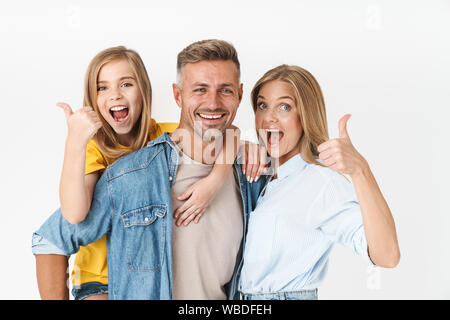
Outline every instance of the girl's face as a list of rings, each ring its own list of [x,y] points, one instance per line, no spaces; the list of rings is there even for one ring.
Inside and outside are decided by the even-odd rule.
[[[103,117],[111,126],[118,136],[119,142],[124,145],[130,145],[132,142],[132,131],[142,111],[142,96],[138,87],[135,75],[129,63],[123,59],[112,61],[104,65],[99,71],[97,83],[97,104],[100,112]]]
[[[295,93],[291,85],[281,80],[273,80],[263,85],[259,92],[257,99],[257,107],[255,117],[256,123],[256,127],[266,146],[270,156],[279,160],[280,166],[292,157],[300,152],[300,139],[302,135],[302,128],[295,98]]]

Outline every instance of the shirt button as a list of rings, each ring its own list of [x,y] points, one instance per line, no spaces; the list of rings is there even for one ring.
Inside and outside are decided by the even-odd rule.
[[[148,216],[147,218],[146,216],[144,219],[145,222],[148,222],[149,220]]]
[[[172,181],[173,178],[171,177],[173,176],[169,176],[169,181]]]

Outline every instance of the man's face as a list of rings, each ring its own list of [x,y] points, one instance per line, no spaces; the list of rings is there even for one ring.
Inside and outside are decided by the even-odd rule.
[[[202,61],[194,63],[189,63],[185,65],[181,81],[181,88],[174,84],[173,86],[174,96],[178,105],[182,110],[182,123],[180,127],[190,130],[203,137],[205,132],[209,129],[216,129],[223,133],[232,124],[242,97],[242,83],[240,86],[238,71],[235,63],[230,60],[217,60],[215,61]]]

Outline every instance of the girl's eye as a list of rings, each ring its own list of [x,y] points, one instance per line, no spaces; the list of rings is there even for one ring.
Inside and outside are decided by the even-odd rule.
[[[280,106],[281,110],[285,111],[289,111],[291,110],[291,106],[287,105],[288,104],[284,104]]]
[[[98,91],[102,91],[106,90],[106,87],[104,86],[100,86],[102,87],[98,87],[97,90]]]
[[[260,103],[257,105],[259,109],[264,110],[267,108],[267,105],[261,102],[262,103]]]
[[[133,86],[133,84],[129,83],[124,83],[123,85],[124,87],[128,87]]]

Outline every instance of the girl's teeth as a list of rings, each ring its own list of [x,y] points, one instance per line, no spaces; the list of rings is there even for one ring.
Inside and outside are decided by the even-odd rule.
[[[109,110],[113,111],[120,111],[126,109],[126,107],[114,107]]]

